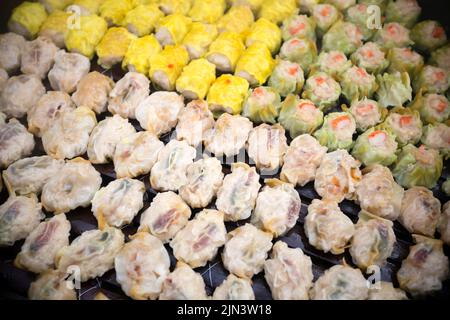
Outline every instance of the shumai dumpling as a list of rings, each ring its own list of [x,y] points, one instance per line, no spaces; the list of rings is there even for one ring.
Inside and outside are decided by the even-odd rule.
[[[259,176],[254,167],[251,167],[244,163],[234,163],[231,167],[231,173],[225,176],[223,183],[217,194],[216,206],[218,210],[225,212],[225,221],[236,221],[246,219],[250,217],[252,211],[255,206],[258,193],[260,187]]]
[[[310,294],[312,300],[367,300],[369,292],[367,282],[360,270],[349,267],[349,266],[336,265],[325,271],[325,273],[315,282]]]
[[[362,209],[372,214],[385,219],[395,220],[399,217],[404,191],[402,187],[395,182],[391,172],[388,168],[381,165],[375,164],[364,169],[362,178],[356,187],[357,200],[361,208]]]
[[[408,298],[406,294],[402,289],[396,288],[393,286],[392,282],[381,281],[377,283],[378,287],[376,286],[372,286],[369,291],[369,295],[368,300],[408,300]]]
[[[0,205],[0,247],[9,246],[13,245],[14,242],[25,238],[38,226],[40,222],[45,216],[41,209],[42,207],[35,195],[31,195],[30,197],[22,196],[10,196],[7,201]]]
[[[300,214],[301,200],[293,185],[276,179],[268,179],[264,182],[266,184],[258,195],[254,212],[252,216],[251,223],[263,230],[270,233],[276,238],[285,234],[294,227]]]
[[[226,230],[223,218],[223,213],[216,210],[205,209],[196,215],[194,219],[188,222],[184,228],[177,233],[170,243],[170,245],[173,249],[173,253],[178,261],[182,261],[188,264],[193,268],[204,266],[209,261],[210,261],[217,255],[218,249],[224,245],[226,241]]]
[[[127,178],[123,178],[112,181],[105,187],[103,187],[96,192],[92,200],[92,211],[98,222],[99,229],[103,229],[107,226],[120,227],[131,222],[132,220],[143,207],[143,198],[145,190],[144,183],[138,180]]]
[[[26,42],[25,38],[20,35],[15,33],[9,32],[10,33],[0,34],[0,67],[6,71],[10,74],[15,71],[20,67],[21,61],[21,56],[25,46]]]
[[[58,253],[55,261],[58,270],[65,271],[71,266],[75,266],[79,267],[80,274],[79,274],[81,282],[101,276],[106,272],[114,267],[114,259],[121,249],[124,244],[124,235],[121,230],[111,227],[101,230],[95,229],[84,232],[79,236],[68,246],[63,247]]]
[[[409,232],[424,235],[430,237],[434,236],[437,226],[441,217],[441,205],[439,200],[433,196],[433,192],[424,187],[413,187],[410,189],[406,190],[403,197],[399,219],[399,221]]]
[[[44,79],[52,66],[53,66],[55,56],[58,51],[58,47],[54,45],[54,44],[49,38],[39,37],[32,41],[26,42],[24,49],[21,56],[21,72],[25,74],[33,74],[42,79]]]
[[[289,248],[285,242],[281,241],[277,241],[272,248],[271,258],[265,261],[264,266],[265,278],[270,288],[273,298],[277,300],[309,300],[309,291],[313,284],[312,262],[309,256],[305,255],[300,248]]]
[[[3,179],[10,195],[25,195],[33,193],[37,195],[41,193],[43,187],[48,180],[59,172],[64,165],[64,161],[55,159],[49,156],[45,155],[43,156],[39,156],[24,158],[12,163],[7,169],[3,171]]]
[[[147,210],[145,210],[141,216],[139,231],[147,231],[158,238],[165,243],[169,242],[187,223],[191,215],[191,210],[181,198],[180,196],[171,191],[159,193],[154,197],[150,206]]]
[[[99,122],[90,135],[87,150],[87,154],[91,163],[97,164],[106,163],[113,158],[117,144],[123,139],[135,133],[136,131],[132,125],[127,119],[125,119],[118,115],[114,115],[113,117],[107,117],[103,120]]]
[[[101,185],[102,180],[100,175],[90,163],[90,162],[81,158],[75,158],[75,159],[67,161],[63,168],[57,172],[54,176],[50,178],[43,188],[41,198],[42,203],[45,209],[56,214],[61,213],[65,213],[78,207],[86,207],[90,205],[93,197]]]
[[[82,155],[87,151],[89,139],[89,136],[97,123],[95,113],[87,107],[78,107],[80,108],[66,110],[58,115],[50,125],[48,129],[43,132],[42,137],[42,144],[47,154],[57,159],[73,158]]]
[[[222,253],[222,260],[226,269],[237,276],[249,279],[263,270],[265,260],[267,259],[268,253],[272,247],[272,234],[260,230],[251,224],[247,224],[239,227],[228,233],[227,237],[228,239]]]
[[[141,131],[128,136],[124,138],[117,143],[113,159],[115,172],[117,178],[121,178],[128,177],[132,178],[140,175],[149,173],[158,158],[159,152],[163,149],[164,145],[153,133],[146,131]]]
[[[188,182],[186,169],[189,165],[193,163],[193,161],[196,156],[196,150],[184,141],[171,140],[160,152],[158,156],[158,160],[151,170],[150,181],[152,188],[159,191],[166,191],[170,190],[175,191]]]
[[[397,273],[397,278],[401,289],[405,290],[415,296],[421,296],[433,293],[442,289],[442,282],[448,279],[449,271],[449,261],[443,250],[443,242],[440,240],[433,239],[418,235],[412,235],[416,244],[410,247],[410,251],[406,259],[402,263],[401,267]]]
[[[145,75],[135,72],[127,72],[123,78],[116,83],[113,89],[109,94],[108,107],[108,111],[114,114],[118,114],[125,118],[136,119],[135,112],[137,107],[144,99],[148,97],[150,91],[149,87],[151,83]]]
[[[213,115],[208,106],[208,102],[201,100],[194,100],[187,104],[186,108],[182,108],[178,116],[178,123],[176,129],[176,136],[178,140],[185,140],[190,145],[194,147],[202,143],[206,133],[209,129],[213,128],[215,123]]]
[[[438,226],[438,230],[441,236],[441,240],[448,245],[450,244],[450,201],[447,201],[443,206],[441,219]]]
[[[136,118],[139,122],[142,128],[151,132],[158,136],[168,132],[177,125],[178,117],[180,112],[184,107],[183,97],[174,92],[157,91],[152,94],[141,102],[136,109]]]
[[[248,119],[239,115],[231,115],[227,113],[223,113],[217,120],[214,127],[206,132],[204,142],[206,150],[219,157],[223,155],[228,157],[230,156],[237,155],[244,146],[253,127],[252,122]]]
[[[306,235],[310,244],[316,248],[325,252],[330,252],[333,254],[340,254],[344,252],[355,231],[355,228],[352,221],[340,210],[338,203],[332,200],[324,200],[314,199],[308,208],[308,214],[305,219],[304,227]]]
[[[8,74],[5,70],[0,68],[0,92],[2,91],[5,86],[8,79],[9,79],[9,75]]]
[[[229,274],[225,280],[215,289],[213,296],[213,300],[255,300],[255,295],[250,280],[243,278],[238,277],[233,274]]]
[[[68,53],[63,50],[61,50],[56,53],[54,67],[49,71],[48,77],[51,87],[57,91],[62,91],[70,94],[76,90],[77,85],[82,78],[87,75],[90,69],[90,62],[88,58],[78,53]]]
[[[55,257],[58,251],[65,246],[69,245],[69,236],[71,225],[64,214],[60,214],[40,223],[29,235],[26,239],[20,251],[15,260],[15,265],[35,273],[42,273],[50,270],[54,268]]]
[[[194,208],[204,208],[210,203],[222,184],[224,175],[222,172],[222,166],[220,161],[216,158],[209,158],[201,159],[189,165],[186,171],[187,183],[179,188],[179,194],[187,204]]]
[[[75,106],[69,95],[67,93],[60,91],[49,91],[41,97],[36,104],[29,110],[27,114],[28,128],[29,131],[39,137],[41,137],[43,132],[48,129],[56,117],[61,113],[67,110],[71,110],[75,109]]]
[[[9,122],[0,126],[0,168],[6,168],[12,163],[26,156],[30,155],[33,150],[35,146],[35,143],[33,135],[29,133],[25,127],[16,119],[9,119]]]
[[[136,300],[155,300],[161,292],[163,282],[170,272],[170,261],[169,256],[162,242],[157,238],[147,233],[139,232],[131,237],[131,241],[125,244],[115,258],[115,262],[116,278],[122,289],[127,295]]]
[[[316,172],[316,176],[314,186],[316,191],[321,197],[339,202],[343,201],[345,199],[353,199],[355,196],[355,189],[361,178],[360,165],[359,161],[355,160],[346,150],[337,150],[324,155],[320,164]]]
[[[201,275],[190,268],[186,263],[178,262],[174,271],[167,276],[162,285],[162,291],[159,297],[160,300],[206,300],[207,296],[205,288],[205,284]]]
[[[87,107],[91,109],[98,114],[106,111],[108,100],[109,93],[113,89],[114,85],[114,81],[110,78],[96,71],[93,71],[84,76],[78,83],[76,91],[73,93],[72,98],[73,102],[79,107],[83,106]]]
[[[69,286],[70,280],[66,280],[67,275],[66,270],[62,271],[56,270],[50,270],[38,276],[36,280],[33,282],[31,284],[28,291],[28,296],[30,300],[77,300],[77,294],[74,288]]]
[[[327,153],[327,148],[321,145],[315,138],[308,134],[304,134],[297,137],[293,140],[288,148],[284,157],[284,163],[279,177],[284,181],[297,185],[302,186],[315,179],[317,169],[321,163],[323,156]]]
[[[32,75],[20,75],[18,76],[14,76],[8,79],[5,84],[3,89],[0,93],[0,111],[11,117],[21,118],[37,103],[41,96],[45,94],[46,90],[39,77]]]

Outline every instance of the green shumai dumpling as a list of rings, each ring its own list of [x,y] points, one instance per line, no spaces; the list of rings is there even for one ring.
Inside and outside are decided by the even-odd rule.
[[[394,22],[384,24],[383,28],[377,31],[372,39],[372,41],[380,45],[381,48],[390,49],[396,47],[407,47],[413,44],[413,42],[410,37],[410,30],[406,28],[400,24],[395,22]]]
[[[314,19],[310,18],[305,15],[294,15],[284,21],[281,29],[282,33],[282,37],[284,41],[289,40],[293,38],[297,38],[302,39],[307,38],[315,41],[316,37],[315,31],[316,25]]]
[[[333,5],[324,3],[326,4],[321,4],[315,5],[312,11],[312,16],[316,23],[316,28],[318,36],[321,38],[329,29],[334,23],[342,18],[342,13]]]
[[[382,125],[382,127],[391,131],[396,137],[396,139],[399,144],[399,146],[403,146],[407,144],[416,144],[420,139],[422,135],[422,129],[423,125],[420,116],[419,112],[410,108],[397,107],[392,109],[386,119]]]
[[[444,45],[447,41],[447,37],[444,29],[440,23],[436,21],[430,20],[425,20],[418,23],[412,28],[411,33],[411,38],[414,42],[414,46],[420,50],[425,51],[432,51]]]
[[[381,107],[377,101],[365,98],[358,100],[353,100],[349,109],[344,105],[343,110],[351,113],[355,120],[358,131],[364,132],[369,128],[373,127],[382,122],[386,116],[388,112],[387,108]]]
[[[374,164],[380,164],[386,166],[388,166],[395,162],[397,158],[396,152],[398,144],[395,140],[395,135],[387,130],[375,128],[371,128],[359,136],[356,141],[352,151],[352,156],[361,161],[366,166]]]
[[[436,149],[430,149],[423,145],[418,148],[413,145],[409,144],[403,147],[398,157],[393,170],[393,175],[398,183],[405,188],[410,188],[416,186],[422,186],[431,189],[435,187],[442,172],[443,162],[442,157]]]
[[[274,88],[261,86],[254,89],[249,90],[244,104],[243,111],[243,115],[251,120],[256,123],[260,123],[264,122],[273,124],[275,123],[279,113],[281,101],[280,96]]]
[[[436,50],[431,53],[429,63],[445,70],[450,73],[450,44],[448,44]]]
[[[301,99],[297,95],[289,94],[282,103],[279,119],[278,119],[282,126],[288,131],[293,139],[302,134],[312,134],[323,122],[323,113],[320,109],[316,107],[312,101]]]
[[[420,90],[424,93],[436,93],[441,94],[445,93],[448,89],[450,85],[450,78],[449,73],[445,70],[441,68],[429,65],[425,65],[413,81],[413,88],[416,93]]]
[[[401,24],[410,29],[417,21],[419,17],[421,12],[421,8],[418,4],[416,0],[390,0],[387,5],[385,13],[385,22],[396,22]]]
[[[339,20],[327,31],[323,37],[322,44],[322,49],[325,51],[338,50],[343,52],[344,54],[349,55],[358,49],[362,44],[362,40],[363,36],[358,27],[354,24],[350,22],[346,22]]]
[[[352,66],[351,60],[350,62],[344,53],[340,51],[333,50],[328,52],[322,51],[319,55],[317,60],[312,69],[311,73],[313,74],[319,71],[324,72],[336,79]]]
[[[424,95],[421,89],[415,97],[414,101],[411,103],[410,108],[419,111],[422,121],[426,124],[433,124],[437,122],[445,122],[450,116],[450,107],[449,100],[443,95],[432,93],[426,94]]]
[[[430,124],[425,127],[423,131],[423,135],[421,139],[421,142],[428,147],[434,149],[439,150],[442,155],[446,158],[448,158],[450,154],[450,128],[447,124],[441,123],[437,123],[435,124]]]
[[[374,75],[370,74],[363,68],[353,66],[343,73],[340,78],[340,84],[342,88],[342,94],[350,101],[357,99],[361,99],[365,97],[370,98],[374,93],[378,87],[376,79]]]
[[[399,73],[407,72],[412,80],[417,75],[424,66],[424,58],[418,53],[414,51],[410,48],[396,48],[396,47],[389,50],[387,57],[389,62],[388,73],[392,73],[401,72]]]
[[[375,33],[377,29],[368,27],[368,22],[370,18],[372,13],[368,9],[368,5],[360,3],[353,6],[349,7],[345,13],[345,20],[352,23],[356,25],[362,33],[364,42],[365,41],[369,40]]]
[[[356,131],[356,124],[354,119],[350,113],[344,112],[333,112],[325,116],[323,126],[318,130],[314,134],[314,135],[321,145],[326,146],[330,152],[339,149],[350,150],[354,143],[353,138],[352,140],[353,135]]]
[[[378,85],[379,85],[378,89],[376,93],[377,99],[380,104],[385,107],[392,106],[402,106],[406,102],[412,99],[412,91],[409,74],[407,72],[399,73],[398,72],[393,74],[385,73],[382,75],[377,75]]]
[[[325,111],[331,108],[336,105],[340,96],[341,92],[341,88],[338,82],[337,82],[329,75],[323,72],[316,72],[307,79],[304,88],[302,95],[303,99],[309,99],[322,110]]]
[[[302,69],[299,64],[285,60],[279,59],[268,81],[268,85],[278,91],[281,97],[285,97],[289,94],[298,94],[303,87],[304,83],[304,73]]]
[[[358,66],[367,70],[367,72],[376,74],[384,71],[389,65],[389,61],[387,60],[385,52],[379,47],[379,45],[373,42],[366,42],[363,46],[359,48],[351,55],[351,59],[354,64]]]
[[[307,74],[312,65],[315,61],[317,57],[317,49],[315,41],[308,39],[301,39],[293,38],[283,43],[281,47],[279,55],[281,59],[288,60],[295,63],[299,64]]]

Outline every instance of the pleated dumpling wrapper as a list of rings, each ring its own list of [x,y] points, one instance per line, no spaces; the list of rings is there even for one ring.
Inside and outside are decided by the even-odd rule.
[[[181,73],[184,66],[186,66],[189,60],[189,55],[186,49],[182,46],[176,46],[168,45],[162,51],[155,55],[150,60],[150,68],[149,75],[153,83],[164,90],[173,91],[175,88],[176,81]]]
[[[215,65],[211,63],[205,59],[198,59],[192,61],[184,68],[182,73],[176,82],[176,87],[177,91],[181,93],[185,97],[189,99],[195,100],[200,99],[204,99],[210,87],[216,78]]]
[[[67,50],[78,53],[82,54],[91,59],[93,58],[95,52],[95,48],[99,42],[100,42],[107,30],[107,24],[105,20],[96,15],[90,15],[88,16],[83,16],[79,17],[79,28],[70,28],[67,34],[65,39],[65,43]]]
[[[262,18],[256,21],[252,26],[248,35],[246,38],[246,46],[249,46],[256,42],[260,42],[265,44],[272,54],[275,54],[279,49],[281,44],[282,38],[282,34],[280,28],[275,24],[266,19]]]
[[[216,25],[211,24],[207,24],[200,22],[193,22],[190,30],[184,38],[182,43],[188,52],[191,60],[200,58],[204,56],[208,49],[211,43],[217,38],[218,32]]]
[[[162,18],[158,21],[155,35],[158,40],[163,46],[170,45],[176,45],[180,44],[185,36],[188,32],[191,26],[192,22],[191,18],[184,16],[180,14],[173,14]]]
[[[134,5],[133,0],[106,0],[102,2],[99,8],[99,15],[106,20],[109,26],[116,26],[121,25],[128,11],[132,10]]]
[[[215,23],[223,15],[227,5],[226,0],[194,0],[192,7],[188,15],[193,21],[197,21],[207,23]]]
[[[275,65],[275,63],[268,48],[262,43],[256,42],[246,49],[240,58],[237,63],[236,68],[235,74],[245,79],[253,86],[262,85],[270,76]]]
[[[38,33],[41,26],[47,18],[47,14],[45,9],[43,5],[39,3],[25,1],[14,9],[12,13],[11,17],[8,23],[8,29],[11,31],[21,35],[28,39],[34,39]]]
[[[159,0],[159,6],[162,11],[167,15],[177,13],[184,15],[187,15],[192,5],[192,0]]]
[[[123,19],[122,25],[128,29],[132,33],[139,37],[141,37],[150,34],[154,29],[159,19],[161,19],[164,15],[162,11],[158,7],[156,3],[153,4],[139,5],[132,10],[127,13],[124,20]]]
[[[242,36],[240,34],[233,32],[227,31],[220,34],[216,40],[211,43],[208,53],[207,52],[206,57],[210,62],[215,64],[218,70],[225,72],[234,72],[237,62],[240,57],[244,51],[245,47]]]
[[[66,6],[66,11],[77,12],[78,12],[83,16],[95,14],[98,14],[100,6],[105,0],[73,0],[71,5],[67,7]]]
[[[73,0],[39,0],[40,3],[42,3],[48,13],[52,13],[58,10],[62,10],[64,9],[71,4],[72,4]]]
[[[259,18],[265,18],[274,23],[279,24],[292,15],[296,13],[297,7],[297,0],[264,0],[261,6],[259,13]]]
[[[96,52],[98,57],[98,64],[105,69],[109,69],[115,64],[122,62],[123,58],[124,58],[130,44],[137,37],[132,34],[126,29],[122,27],[113,27],[108,30],[96,48]]]
[[[71,13],[62,11],[55,11],[49,15],[42,25],[39,32],[39,36],[49,38],[57,47],[62,48],[64,47],[64,40],[68,31],[68,20],[70,16],[71,18]]]
[[[153,34],[138,38],[133,39],[128,47],[127,51],[124,58],[122,62],[122,68],[134,72],[138,72],[147,75],[149,71],[150,67],[150,60],[158,53],[163,49]]]
[[[239,77],[227,74],[225,74],[216,79],[216,81],[212,84],[207,97],[207,101],[211,110],[216,118],[223,113],[240,114],[242,110],[242,106],[248,90],[249,86],[248,82],[244,79]]]
[[[244,36],[247,34],[250,28],[254,21],[254,16],[252,12],[250,7],[245,5],[235,5],[230,8],[227,13],[218,20],[217,25],[220,32],[227,31],[235,32],[243,35]]]

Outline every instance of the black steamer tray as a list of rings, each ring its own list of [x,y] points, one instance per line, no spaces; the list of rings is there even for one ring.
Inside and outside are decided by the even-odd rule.
[[[341,264],[344,259],[349,264],[353,266],[351,257],[347,250],[343,254],[335,255],[317,250],[309,244],[303,227],[308,205],[314,199],[319,198],[311,182],[305,186],[296,188],[302,200],[301,213],[296,225],[284,236],[273,240],[283,240],[291,247],[301,248],[312,259],[313,267],[314,281],[326,270],[337,264]],[[27,299],[27,293],[30,283],[37,277],[32,273],[17,268],[12,264],[24,241],[16,241],[12,247],[0,248],[0,299]],[[381,268],[381,280],[392,281],[398,287],[396,274],[401,265],[402,260],[406,258],[410,247],[413,243],[410,233],[397,222],[394,222],[394,229],[397,240],[393,252],[386,265]],[[92,300],[97,293],[101,292],[111,299],[131,299],[125,295],[115,277],[115,270],[110,270],[101,277],[82,283],[78,293],[78,298],[82,300]],[[223,247],[215,259],[203,267],[195,269],[204,279],[207,293],[211,295],[227,276],[228,272],[224,267],[220,258]],[[450,37],[450,21],[448,15],[450,11],[450,2],[446,0],[419,0],[422,10],[421,20],[426,19],[434,19],[439,21],[445,26],[446,32]],[[74,210],[66,214],[71,223],[70,242],[83,232],[97,228],[97,222],[89,207]],[[139,225],[141,213],[147,209],[157,192],[150,187],[149,180],[149,174],[137,178],[145,183],[146,189],[144,196],[144,207],[130,225],[125,226],[122,230],[127,237],[135,233]],[[252,278],[254,294],[257,300],[267,300],[272,299],[270,290],[262,272]],[[0,29],[2,33],[7,32],[7,22],[11,14],[12,9],[23,1],[7,0],[0,3]],[[113,163],[103,165],[93,165],[102,175],[102,186],[106,186],[110,182],[116,178]],[[444,162],[443,173],[438,184],[433,190],[434,194],[443,204],[450,199],[441,191],[441,185],[449,175],[450,160]],[[356,224],[360,208],[355,202],[344,200],[340,205],[341,209]],[[106,71],[97,65],[95,56],[91,63],[91,69],[104,73],[117,81],[125,74],[118,66]],[[425,299],[449,300],[450,295],[450,279],[443,282],[443,290]],[[35,137],[36,145],[32,155],[45,155],[40,138]],[[243,161],[250,163],[245,150],[241,150],[240,154],[234,158],[234,162]],[[227,232],[249,221],[226,222]],[[233,161],[229,159],[223,159],[223,173],[230,173],[230,165]],[[167,243],[166,248],[169,253],[171,261],[171,270],[175,268],[176,260],[170,247]],[[8,195],[5,187],[0,194],[0,204],[4,203]],[[173,135],[173,131],[159,138],[166,144]],[[264,178],[279,177],[279,172],[274,175],[261,175],[260,183],[264,186]],[[130,121],[138,131],[143,130],[135,119]],[[100,121],[111,114],[107,112],[97,116],[97,120]],[[444,244],[444,252],[448,258],[450,255],[450,247]],[[339,111],[341,104],[347,102],[341,99],[333,111]],[[197,160],[202,158],[202,149],[197,147]],[[44,83],[47,89],[51,89],[47,79]],[[192,210],[192,217],[201,210]],[[20,121],[26,126],[26,116]],[[215,208],[214,202],[207,208]],[[46,212],[47,217],[53,216]],[[157,90],[151,87],[151,92]],[[87,155],[82,156],[87,159]]]

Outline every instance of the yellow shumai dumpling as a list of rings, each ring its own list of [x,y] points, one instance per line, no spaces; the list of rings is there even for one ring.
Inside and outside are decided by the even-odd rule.
[[[225,72],[232,72],[235,70],[236,64],[239,58],[245,49],[245,47],[241,35],[237,33],[228,31],[220,34],[216,40],[211,44],[208,52],[206,55],[206,57],[210,62],[215,64],[218,70]]]
[[[205,59],[199,59],[191,61],[183,70],[182,73],[176,82],[176,87],[177,91],[184,95],[186,98],[195,100],[200,99],[204,99],[211,85],[216,78],[215,65],[209,62]]]
[[[107,69],[111,68],[114,64],[119,63],[122,61],[127,51],[130,44],[137,37],[132,34],[126,29],[122,27],[111,27],[106,33],[98,45],[96,51],[98,58],[98,64]]]
[[[73,0],[39,0],[40,4],[41,2],[45,8],[47,12],[52,13],[59,10],[63,10],[73,2]]]
[[[236,70],[235,74],[247,80],[253,86],[261,85],[266,82],[266,81],[271,74],[275,64],[270,52],[266,45],[259,42],[256,42],[247,48],[247,50],[243,53],[236,66]]]
[[[162,50],[161,46],[153,34],[132,40],[125,55],[124,59],[122,63],[122,68],[130,71],[137,72],[147,75],[149,71],[150,67],[150,59]]]
[[[193,5],[188,15],[195,21],[207,23],[214,23],[223,15],[226,8],[226,0],[194,0]]]
[[[211,87],[207,97],[207,101],[211,110],[216,118],[221,114],[225,112],[233,114],[240,114],[242,110],[242,105],[248,90],[249,86],[248,82],[243,78],[227,74],[218,77]]]
[[[181,73],[184,66],[186,66],[189,60],[189,55],[186,49],[182,46],[176,46],[168,45],[162,51],[155,55],[150,60],[150,68],[149,75],[152,82],[164,90],[173,91],[175,88],[175,84],[177,79]]]
[[[218,31],[216,25],[211,24],[207,24],[200,22],[193,22],[190,30],[184,38],[182,43],[188,51],[191,60],[200,58],[204,56],[206,52],[210,45],[218,35]]]
[[[275,24],[266,19],[262,18],[256,21],[252,26],[250,31],[246,39],[246,46],[249,46],[256,42],[260,42],[265,44],[273,55],[279,50],[281,43],[282,38],[282,34],[280,28]]]
[[[109,26],[117,25],[115,26],[121,25],[123,20],[128,12],[133,9],[133,0],[106,0],[101,4],[99,8],[99,12],[100,16],[106,20]]]
[[[249,6],[240,5],[231,7],[227,13],[217,22],[217,26],[220,32],[226,31],[230,31],[238,33],[244,36],[246,35],[254,21],[254,16]]]
[[[191,26],[192,22],[191,18],[184,16],[180,14],[172,14],[159,20],[158,23],[156,33],[155,35],[158,40],[163,46],[168,45],[176,45],[180,44],[185,36],[188,32]]]
[[[128,29],[132,33],[140,37],[150,34],[154,29],[158,20],[164,16],[163,12],[160,10],[156,4],[150,4],[148,5],[140,5],[136,7],[132,10],[127,13],[122,23],[122,25]]]
[[[297,9],[296,4],[296,0],[264,0],[262,4],[261,8],[259,12],[259,18],[265,18],[272,22],[276,24],[280,24],[281,23],[292,15],[295,14]]]
[[[8,23],[8,29],[11,31],[21,35],[30,40],[31,39],[35,38],[38,33],[41,26],[47,18],[47,14],[45,9],[43,5],[39,3],[25,1],[14,9],[12,13],[11,17]]]
[[[68,24],[67,22],[72,13],[61,11],[53,11],[44,22],[41,27],[39,32],[39,36],[49,38],[57,47],[62,48],[64,47],[64,40],[67,34],[68,30]]]

